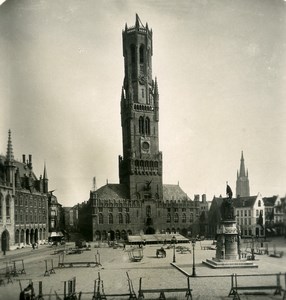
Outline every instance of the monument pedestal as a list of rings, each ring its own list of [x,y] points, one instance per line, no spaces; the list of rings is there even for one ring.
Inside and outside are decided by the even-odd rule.
[[[240,259],[238,254],[239,252],[239,237],[235,220],[223,220],[219,226],[217,230],[217,240],[216,257],[202,262],[213,268],[256,268],[259,267],[251,261],[243,260]]]

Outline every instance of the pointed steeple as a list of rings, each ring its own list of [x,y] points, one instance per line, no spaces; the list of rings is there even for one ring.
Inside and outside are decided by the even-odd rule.
[[[8,140],[7,147],[6,160],[7,164],[12,164],[14,161],[13,149],[11,137],[11,131],[9,128],[8,135]]]
[[[44,164],[43,179],[43,193],[48,193],[48,180],[46,168],[46,163]]]
[[[140,20],[138,15],[136,12],[136,18],[135,25],[136,29],[139,29],[140,25],[139,24],[139,20]]]
[[[43,175],[43,179],[48,179],[47,174],[46,167],[46,163],[44,163],[44,168]]]
[[[245,197],[250,196],[250,191],[248,175],[248,169],[246,173],[243,151],[241,153],[240,168],[238,172],[237,171],[236,190],[236,196],[239,197]]]
[[[154,93],[157,97],[158,94],[159,96],[158,89],[157,76],[156,78],[155,76],[155,82]]]
[[[240,174],[241,178],[242,176],[246,176],[245,173],[245,164],[244,163],[243,150],[241,155],[240,170]]]

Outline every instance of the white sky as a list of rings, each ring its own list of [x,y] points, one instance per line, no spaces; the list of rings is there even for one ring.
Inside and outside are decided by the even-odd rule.
[[[6,153],[8,128],[11,128],[15,158],[21,160],[22,154],[33,154],[34,172],[38,176],[43,173],[43,166],[46,161],[50,190],[54,189],[59,202],[65,206],[70,206],[88,199],[94,175],[97,179],[97,187],[104,185],[107,178],[110,183],[118,183],[118,155],[122,154],[120,118],[120,98],[123,79],[122,31],[126,21],[129,27],[135,24],[135,13],[153,29],[153,77],[157,76],[160,96],[160,149],[163,153],[164,183],[178,183],[192,199],[194,194],[206,194],[209,201],[215,195],[225,194],[225,185],[227,180],[235,193],[236,173],[239,167],[242,149],[249,174],[251,194],[274,195],[286,196],[286,160],[285,156],[286,112],[285,98],[286,87],[286,2],[281,0],[202,0],[184,1],[160,0],[148,1],[126,0],[94,1],[56,0],[8,0],[0,6],[0,152]]]

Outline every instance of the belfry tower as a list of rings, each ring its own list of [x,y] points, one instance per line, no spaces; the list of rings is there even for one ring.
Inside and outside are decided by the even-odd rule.
[[[152,31],[148,27],[148,23],[144,26],[136,13],[136,19],[135,26],[127,28],[127,23],[122,33],[123,41],[124,71],[124,79],[121,96],[121,118],[123,149],[123,156],[119,156],[119,174],[120,184],[125,184],[128,186],[130,199],[145,200],[163,200],[162,177],[162,154],[159,150],[159,132],[158,128],[159,120],[159,97],[157,81],[152,79],[152,56],[153,52]]]
[[[245,166],[244,161],[243,152],[242,150],[240,165],[240,169],[237,173],[236,188],[236,197],[246,197],[250,196],[250,192],[248,175],[248,171],[245,171]]]

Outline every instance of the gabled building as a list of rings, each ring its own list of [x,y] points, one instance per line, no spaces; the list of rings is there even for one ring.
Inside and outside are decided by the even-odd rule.
[[[245,237],[258,236],[265,236],[265,214],[264,203],[261,194],[254,196],[233,198],[232,201],[233,201],[234,211],[236,218],[236,220],[241,236]],[[220,223],[221,219],[221,207],[224,197],[214,197],[212,203],[209,213],[209,229],[211,236],[215,237],[217,227]]]
[[[283,203],[283,199],[280,198],[279,195],[275,195],[271,197],[264,197],[263,200],[265,208],[265,216],[266,234],[271,235],[283,235],[284,233],[284,214]]]
[[[261,236],[265,236],[265,213],[264,204],[262,196],[259,192],[258,195],[254,196],[234,198],[233,201],[235,212],[237,224],[239,226],[242,236],[246,237],[247,236],[255,236],[259,237]]]
[[[33,170],[32,155],[29,155],[27,160],[25,155],[22,156],[22,161],[19,161],[14,158],[11,134],[11,131],[9,130],[6,156],[0,155],[0,222],[1,250],[4,251],[34,243],[42,243],[47,239],[48,233],[48,177],[42,176],[38,179]]]

